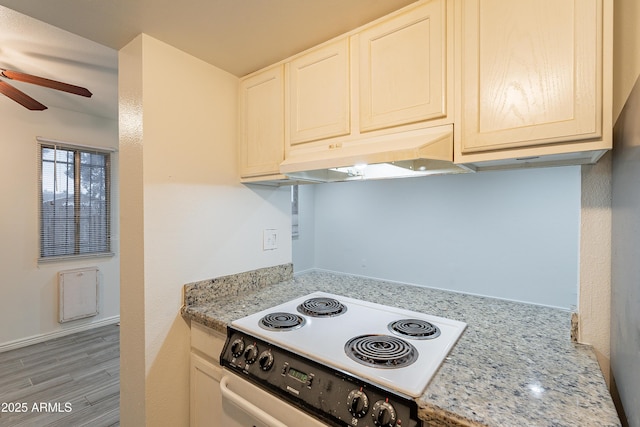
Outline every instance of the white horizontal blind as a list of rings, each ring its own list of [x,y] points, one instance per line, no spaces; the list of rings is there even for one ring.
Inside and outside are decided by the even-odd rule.
[[[40,142],[39,147],[39,162],[40,250],[40,259],[110,253],[111,248],[110,187],[111,152],[107,150],[54,142]]]

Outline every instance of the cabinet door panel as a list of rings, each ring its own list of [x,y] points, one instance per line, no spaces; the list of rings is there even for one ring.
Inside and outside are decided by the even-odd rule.
[[[462,149],[464,153],[547,144],[553,142],[601,137],[601,93],[601,54],[599,34],[599,0],[522,0],[518,1],[486,0],[464,0],[463,5],[463,84],[462,88],[463,118]]]
[[[222,374],[221,368],[206,360],[192,353],[191,355],[190,394],[190,426],[195,427],[223,427],[221,422],[222,406],[222,398],[220,390],[220,382]]]
[[[290,100],[290,142],[294,144],[349,134],[350,129],[349,114],[350,110],[349,101],[350,97],[349,84],[349,41],[347,37],[296,59],[289,64]]]
[[[279,66],[268,70],[240,82],[240,173],[242,177],[275,174],[279,174],[279,165],[284,159],[284,104],[283,67]]]
[[[445,24],[446,12],[444,0],[434,0],[416,9],[392,18],[359,34],[360,75],[360,131],[368,131],[426,120],[445,116],[445,66],[446,49]]]

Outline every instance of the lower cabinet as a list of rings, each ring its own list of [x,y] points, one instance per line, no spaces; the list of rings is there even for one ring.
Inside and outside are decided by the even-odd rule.
[[[218,359],[223,347],[225,338],[222,334],[192,321],[191,328],[190,391],[190,427],[223,427],[221,419],[222,409],[222,398],[220,388],[220,383],[222,372]]]
[[[190,379],[191,383],[190,388],[191,395],[190,400],[190,426],[195,427],[223,427],[220,419],[222,411],[222,401],[220,389],[220,382],[222,374],[221,368],[206,360],[196,354],[192,353],[191,356]]]

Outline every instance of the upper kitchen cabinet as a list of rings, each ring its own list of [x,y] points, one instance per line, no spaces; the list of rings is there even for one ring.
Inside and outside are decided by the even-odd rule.
[[[266,177],[277,179],[286,177],[279,176],[279,165],[284,159],[284,73],[282,64],[251,75],[241,80],[239,87],[239,164],[241,177],[245,182],[266,180]]]
[[[338,150],[345,146],[366,144],[376,138],[404,131],[453,124],[453,0],[422,0],[286,60],[285,80],[287,120],[286,157],[303,153],[321,153],[327,150]]]
[[[445,116],[446,71],[446,1],[436,0],[424,4],[419,7],[383,21],[357,34],[359,49],[359,74],[360,128],[363,132],[438,118]]]
[[[321,47],[295,59],[286,65],[288,71],[289,93],[290,145],[344,135],[350,133],[350,81],[349,38],[343,38]]]
[[[594,163],[612,145],[611,124],[612,0],[465,0],[458,3],[461,8],[461,107],[456,136],[456,162],[465,163],[482,168],[516,167],[523,163],[558,164]]]

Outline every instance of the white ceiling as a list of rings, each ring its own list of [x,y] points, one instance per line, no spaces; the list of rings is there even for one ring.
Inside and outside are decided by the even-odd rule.
[[[127,0],[0,0],[0,22],[0,68],[6,68],[86,87],[95,94],[89,99],[25,84],[11,83],[44,104],[112,118],[117,118],[117,51],[139,34],[143,32],[235,75],[242,76],[285,58],[352,29],[411,3],[415,0]]]

